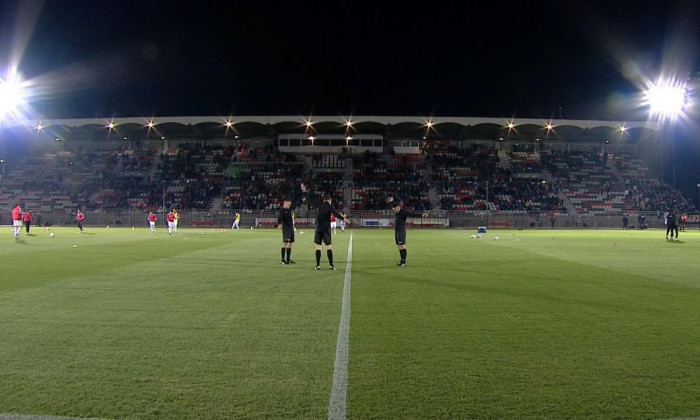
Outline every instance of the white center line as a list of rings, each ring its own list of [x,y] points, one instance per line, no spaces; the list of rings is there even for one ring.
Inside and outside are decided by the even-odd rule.
[[[352,254],[353,233],[351,232],[349,243],[343,293],[342,306],[337,343],[333,377],[333,382],[329,405],[328,415],[328,419],[335,420],[344,420],[346,416],[347,376],[347,371],[349,355],[349,345],[351,280]]]

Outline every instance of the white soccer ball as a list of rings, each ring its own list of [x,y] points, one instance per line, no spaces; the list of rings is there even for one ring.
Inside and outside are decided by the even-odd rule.
[[[52,231],[49,235],[50,237],[54,237],[55,236],[53,232]]]
[[[304,231],[300,231],[300,234],[304,234]]]
[[[470,237],[471,239],[475,239],[476,237],[475,233],[474,235],[473,233]]]
[[[494,239],[495,240],[499,240],[500,239],[499,236],[495,236]]]

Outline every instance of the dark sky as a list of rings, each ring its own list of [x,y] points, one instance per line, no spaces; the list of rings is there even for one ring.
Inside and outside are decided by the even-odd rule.
[[[27,40],[20,66],[23,75],[42,87],[34,107],[49,118],[205,115],[437,115],[448,116],[609,119],[629,117],[630,108],[625,99],[636,92],[639,76],[655,77],[664,63],[672,61],[685,72],[694,68],[698,58],[697,8],[692,1],[526,1],[506,2],[436,1],[430,2],[340,1],[132,1],[2,0],[0,65],[6,65],[11,47]]]

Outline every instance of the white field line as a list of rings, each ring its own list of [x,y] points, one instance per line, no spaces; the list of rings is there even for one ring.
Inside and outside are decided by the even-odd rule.
[[[11,413],[0,413],[0,420],[105,420],[107,419],[89,418],[84,418],[66,417],[58,416],[36,415],[13,414]]]
[[[347,376],[349,352],[350,311],[352,254],[353,233],[351,232],[349,242],[342,301],[342,308],[339,326],[333,376],[333,384],[329,403],[328,416],[328,420],[344,420],[346,416]]]

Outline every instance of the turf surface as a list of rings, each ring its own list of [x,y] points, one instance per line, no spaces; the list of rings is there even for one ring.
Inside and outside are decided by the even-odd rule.
[[[697,277],[700,232],[681,233],[681,242],[666,242],[661,231],[493,231],[475,240],[462,230],[412,230],[408,232],[408,266],[400,269],[392,230],[358,230],[354,231],[347,418],[641,418],[700,417],[700,281]],[[298,263],[283,267],[279,262],[281,234],[274,230],[221,231],[209,229],[181,229],[177,236],[130,229],[54,229],[55,238],[40,230],[15,242],[6,226],[6,237],[0,243],[3,258],[0,300],[0,413],[106,418],[321,418],[327,416],[340,316],[349,232],[333,236],[337,271],[328,271],[324,252],[321,272],[314,271],[312,232],[298,233],[292,257]]]

